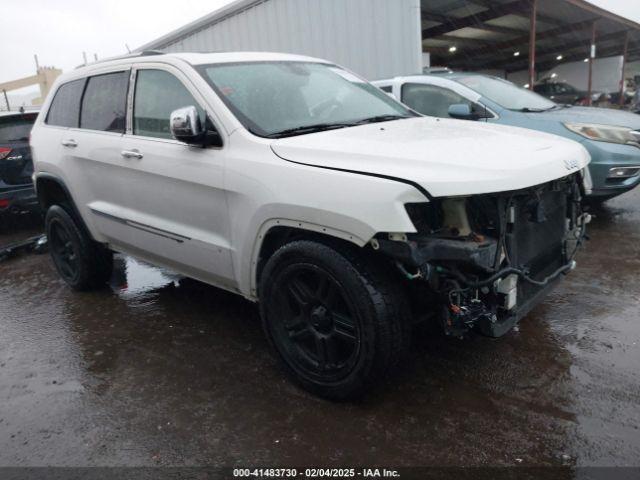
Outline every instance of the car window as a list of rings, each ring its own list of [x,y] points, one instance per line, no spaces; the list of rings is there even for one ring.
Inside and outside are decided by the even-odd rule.
[[[528,89],[521,88],[506,80],[494,77],[482,75],[457,76],[454,80],[462,84],[478,93],[483,97],[492,101],[504,108],[516,111],[527,110],[539,110],[537,111],[549,110],[556,107],[556,104],[544,97]]]
[[[23,114],[14,116],[0,117],[0,144],[17,142],[22,141],[27,141],[32,127],[38,114]]]
[[[450,106],[456,104],[466,104],[472,106],[472,102],[453,91],[442,87],[432,85],[412,83],[408,83],[402,86],[402,102],[406,105],[422,114],[437,117],[449,117],[448,111]]]
[[[203,125],[205,124],[205,112],[181,82],[175,76],[168,72],[154,69],[142,69],[137,71],[136,78],[133,115],[133,134],[137,135],[161,138],[172,138],[169,126],[170,115],[174,110],[189,106],[196,107]]]
[[[543,84],[545,85],[540,85],[539,88],[534,87],[534,92],[544,95],[552,95],[557,92],[554,84]]]
[[[257,135],[266,137],[296,135],[301,130],[311,132],[324,126],[341,128],[376,118],[396,119],[413,116],[411,112],[388,95],[359,77],[334,65],[320,63],[288,61],[268,61],[264,62],[223,63],[196,67],[225,104],[248,130]]]
[[[383,91],[387,93],[392,93],[392,86],[380,86],[379,88]]]
[[[576,92],[575,88],[572,86],[568,84],[558,84],[557,91],[558,89],[558,93],[562,93],[571,94]]]
[[[95,130],[125,133],[126,101],[129,72],[124,71],[90,77],[83,96],[80,119],[80,128]]]
[[[49,109],[45,123],[50,125],[77,128],[79,123],[80,104],[85,83],[85,78],[69,82],[60,86],[57,91]]]

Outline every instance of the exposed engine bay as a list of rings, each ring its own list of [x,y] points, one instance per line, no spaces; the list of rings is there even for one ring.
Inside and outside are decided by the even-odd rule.
[[[586,226],[591,217],[581,209],[582,181],[579,173],[564,178],[522,190],[465,197],[438,198],[428,203],[406,204],[407,211],[418,232],[411,234],[390,234],[372,239],[372,247],[391,257],[405,277],[415,282],[423,282],[434,295],[438,306],[437,315],[446,334],[460,336],[472,328],[490,336],[501,336],[509,330],[540,301],[561,277],[575,267],[575,254],[586,237]]]

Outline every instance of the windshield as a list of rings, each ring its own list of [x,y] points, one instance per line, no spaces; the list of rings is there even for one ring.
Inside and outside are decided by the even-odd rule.
[[[29,135],[37,114],[32,114],[30,115],[18,115],[14,116],[0,117],[0,144],[5,143],[11,143],[23,141],[28,141]]]
[[[412,112],[380,90],[351,73],[333,65],[306,62],[278,61],[204,65],[198,68],[205,79],[246,128],[254,134],[265,137],[281,137],[350,126],[371,122],[416,116]]]
[[[521,88],[510,82],[498,78],[478,75],[463,77],[454,79],[464,85],[470,88],[486,98],[509,110],[530,111],[539,111],[548,110],[557,107],[555,103],[527,89]]]

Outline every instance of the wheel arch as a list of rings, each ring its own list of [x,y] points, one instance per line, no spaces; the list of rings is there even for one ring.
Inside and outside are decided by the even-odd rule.
[[[68,213],[72,214],[80,226],[89,237],[92,238],[90,231],[87,227],[68,188],[63,180],[57,176],[49,173],[37,173],[34,183],[39,204],[45,214],[49,207],[53,205],[66,205],[72,210]]]
[[[347,232],[326,226],[300,221],[281,219],[273,219],[264,223],[258,233],[254,246],[251,261],[251,270],[250,287],[252,297],[257,297],[257,290],[262,272],[267,261],[281,246],[296,240],[310,240],[324,243],[339,248],[350,248],[355,249],[364,247],[370,239],[364,239],[353,233]]]
[[[55,204],[66,203],[73,203],[71,195],[67,187],[61,179],[53,175],[45,173],[40,173],[36,176],[35,183],[37,197],[41,207],[46,211],[51,206]]]

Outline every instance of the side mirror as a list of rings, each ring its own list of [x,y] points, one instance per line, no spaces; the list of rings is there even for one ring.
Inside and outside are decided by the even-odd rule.
[[[173,111],[170,116],[170,131],[172,136],[177,140],[192,144],[201,143],[205,132],[201,121],[195,106],[188,106]]]
[[[472,112],[471,106],[468,104],[454,104],[449,107],[448,113],[451,118],[459,119],[474,120],[478,117]]]

